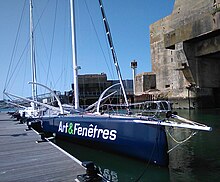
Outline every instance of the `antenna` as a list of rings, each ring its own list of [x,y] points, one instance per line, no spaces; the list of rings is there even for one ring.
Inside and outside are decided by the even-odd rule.
[[[136,87],[135,82],[136,70],[137,66],[137,62],[138,61],[134,60],[131,62],[131,66],[133,75],[133,93],[135,94]]]

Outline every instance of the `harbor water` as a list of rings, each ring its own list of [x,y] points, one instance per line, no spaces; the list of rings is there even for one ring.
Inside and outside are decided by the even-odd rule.
[[[220,177],[220,153],[219,155],[220,147],[220,109],[212,109],[208,110],[178,110],[179,115],[192,120],[203,123],[213,128],[212,132],[201,131],[197,133],[191,138],[181,144],[174,142],[171,137],[168,136],[169,143],[171,148],[174,147],[169,154],[169,167],[162,167],[150,164],[148,161],[140,161],[123,156],[99,150],[93,148],[71,143],[57,138],[54,142],[75,157],[82,161],[93,161],[99,168],[103,176],[107,179],[113,182],[134,182],[138,181],[143,182],[153,181],[164,182],[200,182],[219,181]],[[175,130],[168,131],[173,137],[179,141],[182,141],[192,135],[191,131],[185,129]],[[179,146],[175,148],[176,144]]]

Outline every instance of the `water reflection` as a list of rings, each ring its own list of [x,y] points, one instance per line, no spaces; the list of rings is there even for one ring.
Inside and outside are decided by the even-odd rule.
[[[63,148],[68,152],[77,158],[81,161],[90,161],[92,160],[99,168],[101,172],[105,178],[114,182],[121,181],[126,182],[130,182],[137,181],[137,180],[143,173],[143,177],[138,181],[144,181],[147,179],[151,179],[151,181],[161,181],[161,177],[163,177],[164,181],[169,181],[169,172],[167,168],[161,168],[163,167],[149,165],[144,162],[113,154],[104,151],[98,150],[77,144],[72,143],[70,142],[57,139],[56,142],[59,146]],[[160,175],[158,177],[158,173],[159,171]]]
[[[100,169],[104,177],[113,182],[133,182],[137,181],[142,182],[150,181],[177,182],[218,181],[220,178],[220,154],[219,156],[220,146],[219,142],[220,136],[220,114],[219,110],[192,111],[180,110],[179,115],[193,120],[202,122],[213,127],[213,132],[200,132],[189,140],[169,153],[170,160],[170,164],[168,168],[161,167],[153,165],[149,165],[146,161],[139,161],[125,157],[113,154],[103,151],[90,148],[80,145],[58,139],[55,142],[61,147],[81,161],[93,161]],[[191,135],[191,131],[187,129],[179,129],[170,131],[173,136],[179,141]],[[175,146],[176,143],[168,137],[170,147]],[[141,177],[139,181],[139,177]]]
[[[191,141],[193,140],[189,140],[185,142],[184,142],[176,148],[169,153],[169,159],[170,177],[171,181],[176,181],[178,178],[178,181],[189,181],[192,179],[193,179],[192,169],[190,166],[194,159],[194,152]],[[192,132],[190,130],[186,129],[174,129],[172,135],[179,141],[183,141],[190,136],[191,136]],[[169,143],[169,147],[171,148],[178,144],[171,139],[170,138],[168,139]],[[183,178],[183,179],[180,178],[184,177]],[[189,177],[189,179],[186,178]]]
[[[220,114],[219,110],[215,109],[213,110],[204,110],[200,111],[196,110],[193,111],[183,110],[178,111],[180,115],[189,119],[196,121],[201,122],[210,126],[213,128],[213,132],[199,132],[191,139],[179,147],[174,151],[170,153],[170,163],[169,167],[170,177],[170,181],[175,181],[183,182],[187,181],[191,182],[204,181],[218,181],[220,176],[219,172],[220,168],[220,159],[219,155],[220,147],[218,140],[220,137]],[[183,137],[189,135],[191,131],[183,130],[175,130],[177,138],[180,134]]]

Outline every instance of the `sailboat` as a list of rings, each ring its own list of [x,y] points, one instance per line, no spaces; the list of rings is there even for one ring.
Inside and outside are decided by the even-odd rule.
[[[22,104],[17,104],[13,102],[13,98],[11,101],[7,101],[8,104],[15,105],[20,108],[17,112],[16,116],[17,118],[36,117],[38,114],[38,108],[36,107],[37,105],[33,102],[37,102],[37,87],[34,83],[32,86],[32,100],[28,99],[27,99],[29,103],[30,101],[30,105],[29,107],[21,105]],[[32,0],[30,0],[29,3],[30,22],[30,56],[31,66],[32,82],[35,83],[36,83],[36,63],[35,56],[34,39],[33,20],[33,4]],[[25,98],[17,96],[13,94],[7,92],[6,89],[5,89],[3,93],[9,98],[14,97],[18,99],[25,100]]]
[[[41,113],[49,109],[52,113],[56,113],[58,112],[63,114],[64,113],[62,109],[63,108],[57,109],[56,107],[46,104],[39,102],[37,96],[37,86],[39,86],[43,87],[51,93],[58,101],[58,105],[61,106],[61,103],[59,99],[55,93],[51,89],[44,85],[39,83],[37,83],[36,64],[35,54],[34,37],[34,33],[33,12],[33,0],[29,0],[29,18],[30,16],[29,23],[29,30],[30,36],[29,40],[30,46],[30,53],[31,71],[31,75],[32,81],[28,83],[33,85],[32,86],[31,93],[31,98],[27,98],[14,94],[7,92],[5,87],[3,94],[7,96],[10,100],[6,100],[7,104],[15,106],[19,108],[13,115],[13,116],[19,120],[21,120],[19,119],[25,120],[28,118],[34,119],[37,118],[42,115]],[[29,107],[22,105],[22,102],[19,104],[14,100],[11,98],[15,98],[17,99],[26,103],[30,103]]]
[[[135,114],[131,111],[131,107],[137,108],[137,105],[128,103],[116,55],[114,48],[108,23],[105,14],[103,4],[101,0],[99,2],[106,32],[116,69],[119,79],[119,83],[113,85],[105,90],[100,96],[99,100],[94,105],[96,108],[95,112],[89,112],[89,108],[85,110],[82,110],[79,105],[78,82],[78,69],[76,57],[75,32],[74,9],[74,1],[70,0],[70,8],[71,16],[73,61],[74,75],[75,112],[67,114],[62,114],[65,112],[55,116],[54,115],[42,116],[41,119],[42,130],[46,133],[52,133],[69,139],[72,141],[79,142],[88,145],[88,144],[107,150],[142,160],[159,165],[166,166],[169,164],[169,151],[167,137],[166,127],[171,128],[186,128],[194,131],[212,131],[211,127],[196,122],[190,121],[177,115],[177,113],[171,111],[170,105],[168,101],[148,101],[141,103],[144,107],[144,114],[142,113]],[[120,85],[124,96],[125,104],[121,105],[127,109],[126,113],[115,114],[102,112],[100,108],[101,102],[106,98],[105,94],[116,86]],[[167,114],[163,119],[157,115],[165,112]],[[196,134],[193,131],[192,134],[188,137],[186,141]],[[154,112],[157,114],[151,115],[146,115],[147,112],[151,113]]]

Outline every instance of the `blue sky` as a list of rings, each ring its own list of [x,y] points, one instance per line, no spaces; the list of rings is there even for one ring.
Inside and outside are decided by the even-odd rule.
[[[103,0],[104,5],[113,38],[113,42],[115,47],[122,73],[124,79],[131,79],[132,75],[130,66],[130,62],[135,59],[138,63],[137,73],[151,71],[151,64],[149,38],[149,25],[166,16],[171,14],[173,8],[174,0]],[[70,21],[69,18],[69,0],[33,0],[34,4],[34,26],[37,69],[37,81],[46,85],[53,89],[63,91],[71,89],[71,85],[73,78],[71,56]],[[0,61],[1,65],[0,78],[0,99],[2,99],[2,92],[6,85],[6,91],[23,96],[31,96],[31,86],[26,83],[31,80],[30,63],[29,34],[29,0],[0,0],[0,20],[1,24],[0,33]],[[76,5],[77,47],[78,65],[82,66],[78,74],[95,73],[107,73],[109,79],[117,79],[107,45],[99,7],[98,0],[75,0]],[[40,94],[45,90],[39,89]],[[8,71],[11,62],[10,72]]]

